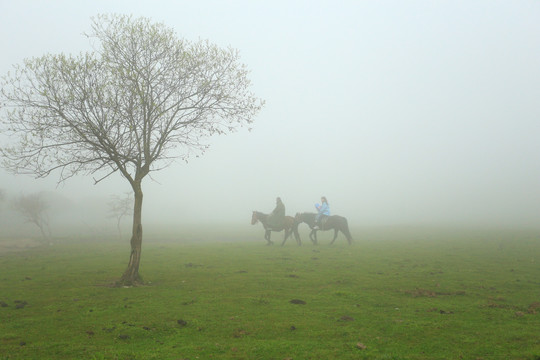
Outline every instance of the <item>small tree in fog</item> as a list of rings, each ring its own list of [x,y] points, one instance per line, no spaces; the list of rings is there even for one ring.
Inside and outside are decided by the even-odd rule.
[[[142,280],[139,274],[142,239],[142,206],[143,200],[142,181],[150,172],[159,170],[171,164],[173,158],[187,160],[189,156],[202,154],[207,147],[202,141],[204,137],[235,131],[239,126],[250,125],[264,103],[251,94],[247,68],[239,60],[238,52],[232,48],[222,49],[206,41],[191,42],[178,38],[173,30],[162,24],[155,24],[144,18],[134,19],[130,16],[112,16],[102,15],[93,19],[92,32],[87,35],[95,45],[94,52],[77,56],[49,55],[26,60],[22,66],[15,67],[15,72],[3,78],[0,94],[0,105],[7,107],[0,117],[5,133],[18,141],[14,145],[0,148],[6,167],[14,173],[29,173],[43,178],[58,169],[61,182],[77,174],[103,173],[96,183],[118,171],[129,183],[134,193],[133,222],[129,263],[118,284],[123,285],[140,284]]]
[[[15,198],[11,202],[12,209],[20,214],[26,222],[36,225],[39,229],[44,240],[50,239],[51,235],[48,218],[47,210],[49,206],[47,202],[43,197],[41,193],[36,193],[28,195],[21,195]]]
[[[126,193],[124,197],[121,197],[117,195],[112,195],[110,200],[108,204],[110,217],[116,219],[117,223],[118,235],[120,239],[122,237],[121,230],[121,221],[125,216],[129,216],[133,214],[133,202],[132,193]]]

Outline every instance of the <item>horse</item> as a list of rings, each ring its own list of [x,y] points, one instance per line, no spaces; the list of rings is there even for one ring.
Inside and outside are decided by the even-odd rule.
[[[350,246],[352,242],[352,237],[349,230],[347,219],[344,217],[336,215],[326,217],[326,219],[320,226],[320,230],[324,231],[334,229],[334,236],[330,244],[331,246],[336,239],[339,231],[343,233],[347,239]],[[316,234],[318,230],[314,229],[315,225],[316,213],[297,213],[295,217],[296,228],[300,223],[305,222],[310,227],[311,231],[309,236],[313,244],[317,245],[317,238]],[[295,233],[297,233],[297,228]]]
[[[284,220],[283,227],[279,228],[272,228],[267,224],[267,220],[270,215],[257,211],[253,211],[251,223],[253,225],[260,221],[266,231],[264,236],[267,241],[267,245],[273,245],[273,243],[270,238],[271,238],[271,232],[274,231],[281,232],[279,231],[285,230],[284,240],[281,245],[282,246],[284,245],[290,235],[294,232],[295,228],[294,229],[295,219],[290,216],[285,216]],[[301,245],[300,237],[295,232],[295,238],[298,245]]]

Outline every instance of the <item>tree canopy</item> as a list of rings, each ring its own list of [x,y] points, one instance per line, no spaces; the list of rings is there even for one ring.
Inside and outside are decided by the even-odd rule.
[[[144,18],[134,19],[130,16],[100,15],[93,19],[92,33],[87,35],[94,45],[96,51],[76,56],[51,54],[25,60],[23,66],[15,66],[15,72],[2,79],[1,101],[9,110],[2,114],[1,120],[8,135],[17,136],[19,141],[14,145],[1,148],[4,159],[4,166],[16,173],[28,173],[43,177],[57,169],[61,170],[60,181],[77,174],[106,170],[106,175],[119,170],[126,179],[134,179],[137,172],[147,173],[168,165],[173,158],[187,159],[190,154],[204,152],[207,146],[201,139],[210,135],[233,131],[239,126],[249,126],[263,103],[251,93],[246,65],[240,64],[238,50],[220,48],[207,41],[190,42],[176,37],[174,31],[162,24],[155,24]],[[169,151],[175,148],[181,148],[176,152]]]

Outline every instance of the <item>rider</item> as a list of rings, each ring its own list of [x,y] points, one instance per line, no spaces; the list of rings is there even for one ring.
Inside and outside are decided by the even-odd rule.
[[[330,216],[330,208],[327,200],[325,196],[321,196],[321,203],[323,204],[315,204],[315,206],[318,211],[315,218],[315,224],[314,229],[318,230],[322,220],[323,220],[327,217]]]
[[[276,199],[276,206],[270,215],[268,216],[267,223],[270,229],[283,229],[284,222],[285,216],[285,206],[279,196]]]

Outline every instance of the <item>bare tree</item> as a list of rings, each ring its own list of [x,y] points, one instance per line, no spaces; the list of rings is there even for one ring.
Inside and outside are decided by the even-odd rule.
[[[187,161],[189,156],[203,154],[208,145],[203,142],[204,137],[235,131],[238,127],[250,125],[264,103],[251,92],[246,66],[239,62],[239,52],[231,48],[224,49],[205,41],[191,42],[178,38],[173,30],[162,24],[151,23],[149,19],[118,15],[100,15],[93,19],[92,31],[87,35],[94,45],[94,52],[75,57],[62,54],[44,56],[25,60],[24,65],[15,67],[15,72],[4,77],[1,85],[0,100],[6,108],[0,118],[6,134],[19,140],[14,145],[0,148],[6,168],[15,173],[28,173],[40,177],[48,176],[53,170],[59,170],[59,183],[77,174],[103,174],[94,181],[99,182],[117,171],[129,182],[134,194],[133,222],[129,263],[118,285],[136,285],[143,282],[139,272],[142,238],[142,205],[143,201],[142,180],[151,172],[164,168],[177,158]]]
[[[11,202],[12,209],[21,214],[26,222],[32,223],[38,227],[44,240],[50,239],[51,235],[47,211],[49,205],[42,195],[42,193],[36,193],[28,195],[21,195],[15,198]]]
[[[117,225],[118,235],[120,239],[122,237],[121,228],[121,222],[124,217],[128,216],[133,214],[133,202],[132,193],[126,193],[124,197],[121,197],[117,195],[112,195],[109,204],[108,202],[109,210],[109,215],[117,220]]]

